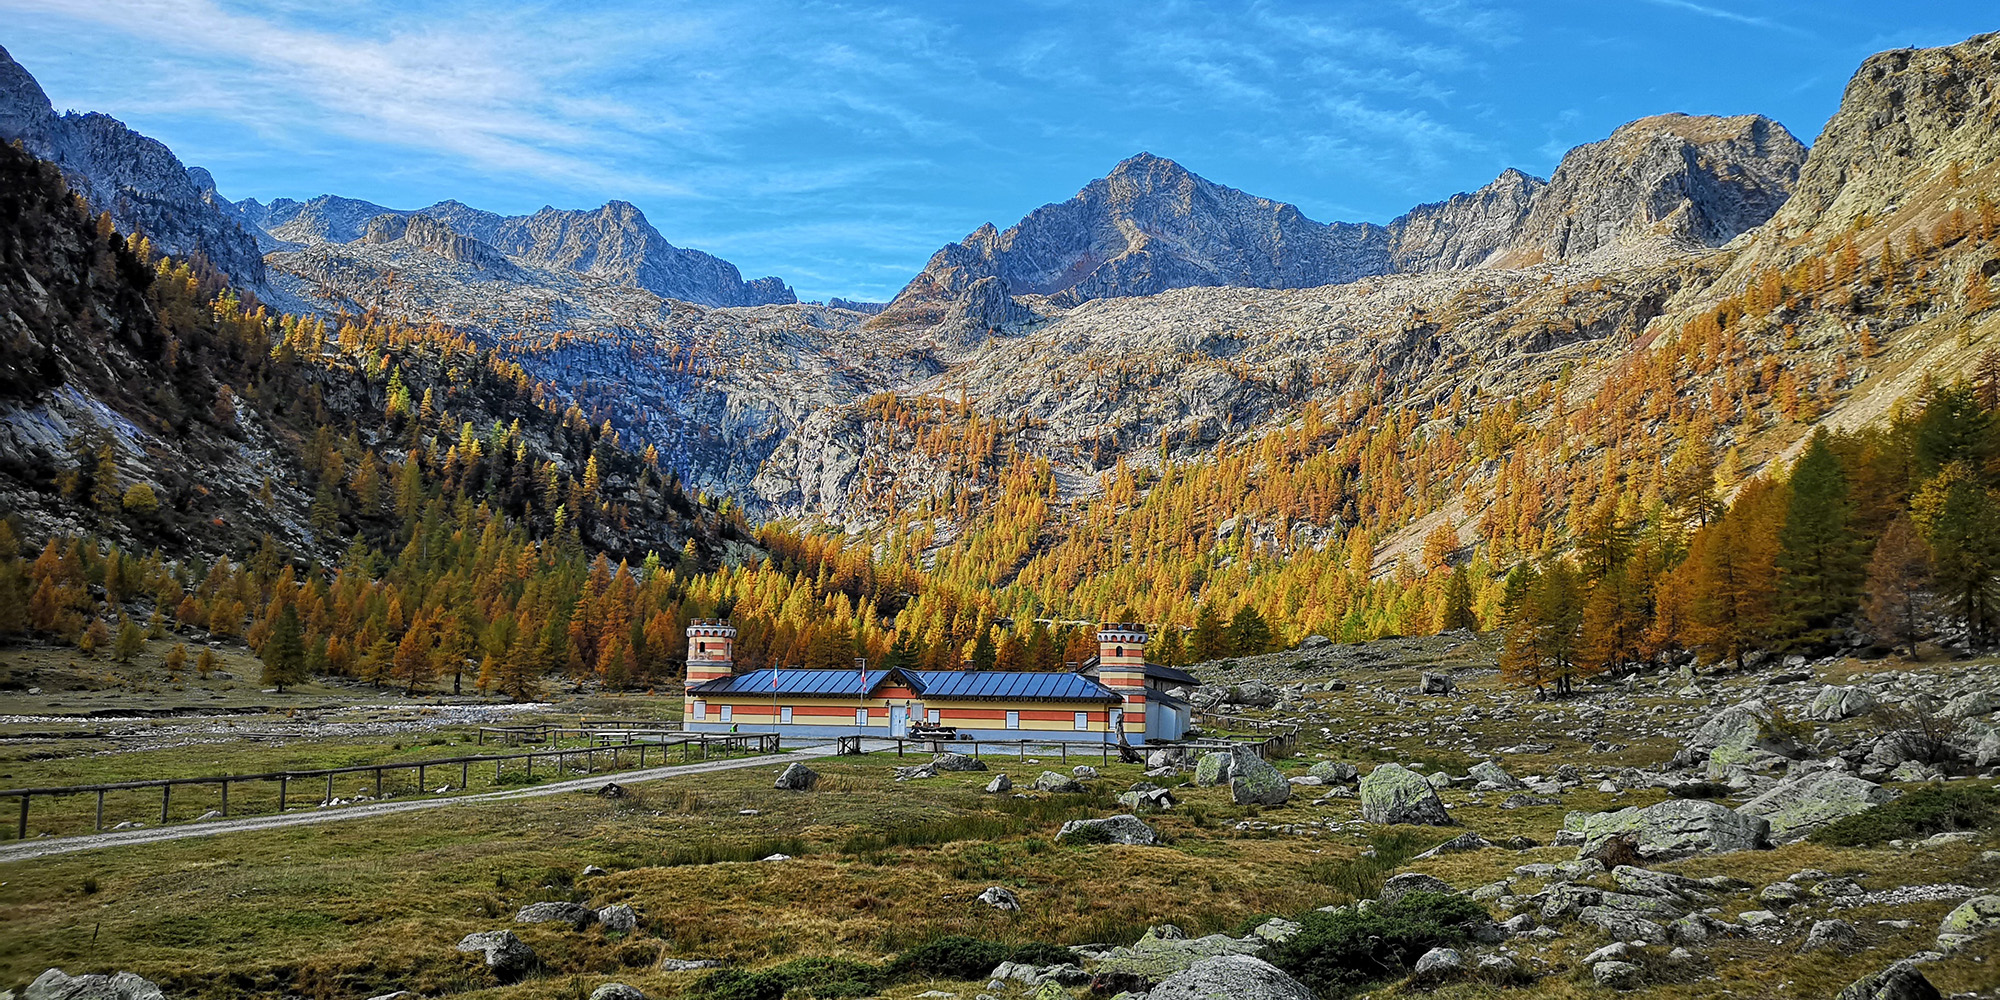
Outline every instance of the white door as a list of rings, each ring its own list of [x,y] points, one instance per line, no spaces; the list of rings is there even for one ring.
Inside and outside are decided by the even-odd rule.
[[[896,705],[890,707],[890,717],[891,737],[904,737],[908,735],[909,712],[908,707],[903,705]]]

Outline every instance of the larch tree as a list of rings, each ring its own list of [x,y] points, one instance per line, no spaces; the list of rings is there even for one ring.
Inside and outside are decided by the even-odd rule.
[[[305,655],[302,630],[295,610],[288,602],[273,624],[260,653],[263,665],[262,682],[273,686],[281,692],[287,687],[302,682],[305,678]]]
[[[1869,622],[1879,637],[1904,648],[1914,655],[1916,641],[1922,637],[1922,620],[1930,578],[1929,552],[1908,517],[1900,517],[1890,523],[1877,544],[1868,566],[1865,608]]]
[[[1777,537],[1780,626],[1791,636],[1812,641],[1823,639],[1836,618],[1855,609],[1864,570],[1860,543],[1849,526],[1848,480],[1823,428],[1816,432],[1792,471],[1787,510]]]

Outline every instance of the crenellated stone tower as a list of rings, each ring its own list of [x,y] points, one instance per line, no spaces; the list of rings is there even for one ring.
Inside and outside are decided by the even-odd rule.
[[[693,619],[687,629],[688,645],[683,721],[694,721],[694,687],[707,681],[730,676],[733,671],[733,644],[737,631],[728,619]]]

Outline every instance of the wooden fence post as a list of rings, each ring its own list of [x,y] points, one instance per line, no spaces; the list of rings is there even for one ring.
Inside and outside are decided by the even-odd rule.
[[[288,775],[280,775],[280,793],[278,807],[279,813],[285,812],[288,789]]]
[[[17,839],[25,840],[27,832],[28,813],[30,796],[23,794],[20,798],[18,833]]]
[[[334,775],[330,773],[326,775],[326,788],[325,805],[329,807],[333,805],[335,797],[334,786]]]
[[[103,818],[104,790],[99,789],[96,794],[96,829],[101,831],[103,828]]]
[[[228,793],[229,783],[226,779],[221,782],[221,813],[222,817],[226,818],[228,814]]]
[[[171,786],[171,782],[162,785],[162,790],[163,794],[160,818],[160,823],[165,824],[168,820],[168,814]]]

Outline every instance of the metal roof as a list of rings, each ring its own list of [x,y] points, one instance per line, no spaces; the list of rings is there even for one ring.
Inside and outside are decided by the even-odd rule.
[[[704,682],[691,690],[699,695],[838,697],[860,698],[896,675],[919,695],[944,699],[1107,702],[1122,702],[1122,696],[1085,676],[1064,672],[932,671],[871,670],[865,674],[850,670],[774,670],[767,668]]]
[[[897,671],[870,670],[864,674],[856,670],[790,669],[773,670],[766,668],[705,682],[691,689],[697,694],[788,695],[803,696],[858,697],[878,686],[886,675]]]
[[[1108,688],[1086,677],[1067,672],[934,671],[914,671],[922,685],[919,693],[942,699],[1046,701],[1119,702],[1123,698]]]
[[[1192,686],[1201,686],[1201,681],[1192,674],[1174,667],[1149,663],[1146,666],[1146,677],[1171,683]]]

